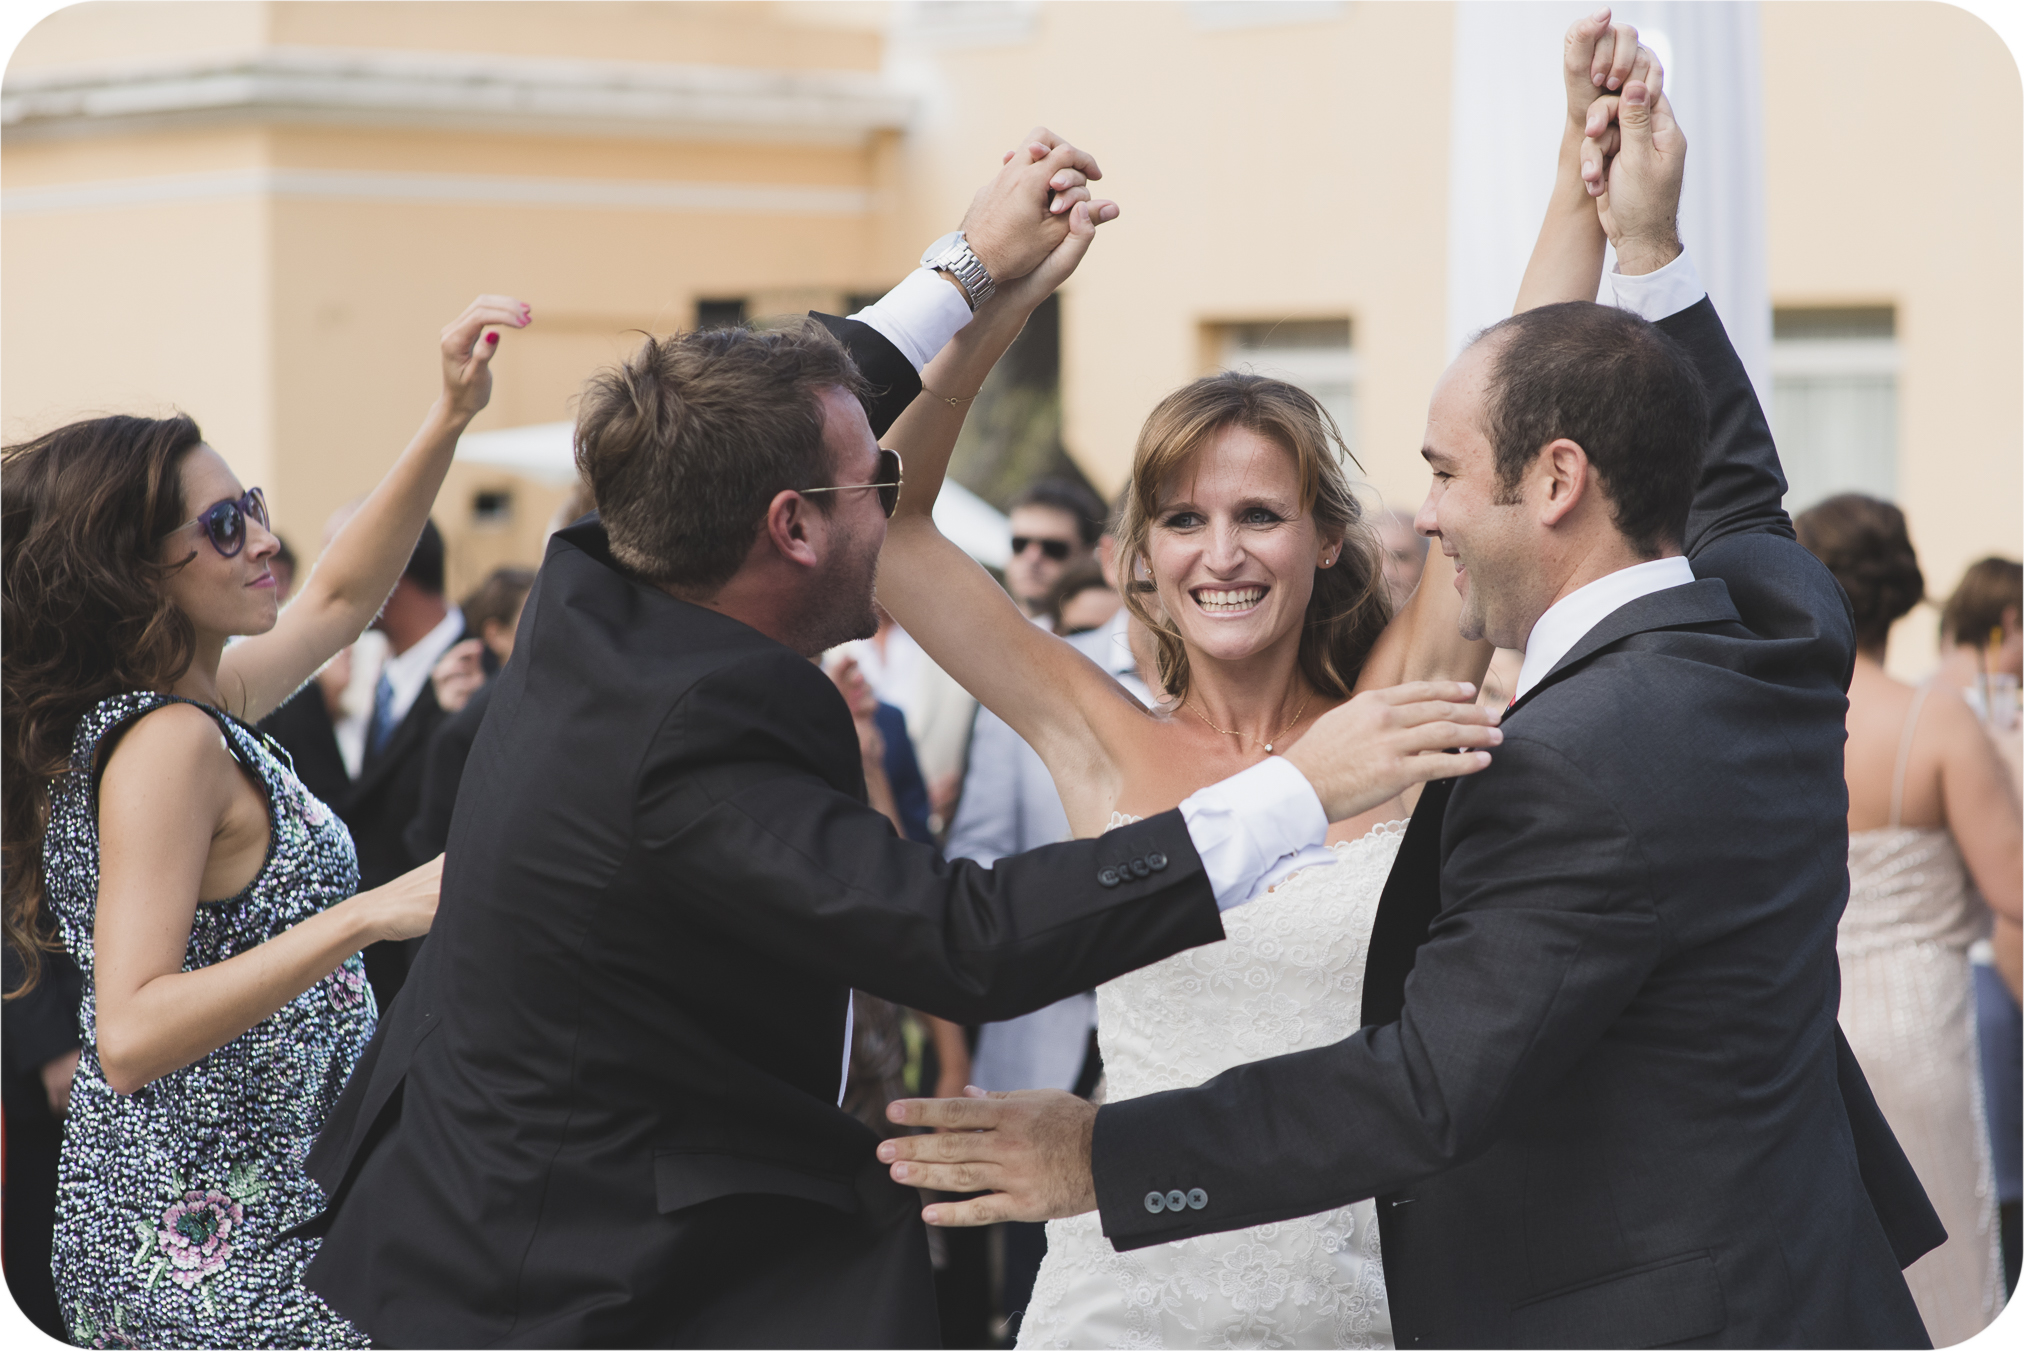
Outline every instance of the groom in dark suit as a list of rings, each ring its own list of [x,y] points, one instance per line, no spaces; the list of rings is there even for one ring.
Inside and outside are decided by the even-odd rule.
[[[979,1022],[1023,1013],[1222,933],[1218,910],[1247,898],[1287,849],[1288,823],[1376,804],[1409,783],[1480,767],[1482,757],[1417,753],[1498,739],[1472,705],[1369,696],[1342,727],[1333,767],[1248,771],[1145,823],[979,867],[902,839],[866,804],[859,743],[841,694],[809,657],[873,630],[873,572],[899,482],[898,461],[874,441],[920,390],[918,368],[990,293],[1045,265],[1050,290],[1088,245],[1092,218],[1048,209],[1087,200],[1088,157],[1043,137],[1036,154],[1017,154],[972,208],[968,237],[859,318],[769,331],[719,330],[657,340],[585,391],[577,451],[602,513],[555,536],[475,742],[450,829],[439,914],[405,987],[384,1017],[307,1162],[329,1200],[306,1283],[383,1346],[935,1346],[935,1292],[915,1193],[886,1179],[869,1129],[841,1109],[852,987],[951,1018]]]
[[[934,1208],[936,1222],[966,1223],[1100,1210],[1105,1234],[1121,1250],[1282,1220],[1376,1197],[1392,1325],[1399,1347],[1924,1346],[1928,1341],[1899,1269],[1946,1237],[1838,1034],[1835,932],[1847,893],[1842,719],[1855,642],[1838,585],[1792,538],[1774,446],[1750,385],[1673,229],[1685,142],[1642,83],[1627,87],[1622,146],[1601,205],[1619,258],[1618,306],[1548,305],[1494,325],[1455,362],[1435,392],[1425,450],[1435,481],[1416,524],[1457,561],[1465,635],[1526,651],[1504,742],[1488,772],[1423,792],[1370,938],[1362,1031],[1337,1045],[1234,1068],[1205,1084],[1092,1109],[1063,1094],[894,1105],[899,1119],[982,1133],[907,1137],[881,1146],[898,1179],[999,1195]]]

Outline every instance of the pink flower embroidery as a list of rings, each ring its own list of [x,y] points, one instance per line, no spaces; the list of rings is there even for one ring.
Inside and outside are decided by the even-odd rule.
[[[335,1010],[341,1011],[359,1006],[364,1003],[366,979],[360,971],[346,965],[334,970],[327,982],[329,1001]]]
[[[189,1290],[221,1269],[233,1251],[229,1239],[235,1226],[243,1220],[243,1206],[222,1192],[214,1189],[188,1191],[180,1203],[173,1204],[164,1211],[157,1235],[160,1248],[170,1265],[168,1278]]]
[[[300,792],[300,805],[304,821],[311,827],[321,827],[330,817],[329,808],[317,797],[305,789]]]

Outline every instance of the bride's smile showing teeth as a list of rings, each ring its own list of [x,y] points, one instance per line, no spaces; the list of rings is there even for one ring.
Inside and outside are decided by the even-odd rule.
[[[1256,586],[1241,588],[1229,589],[1198,588],[1191,592],[1199,607],[1206,612],[1213,614],[1235,614],[1251,609],[1263,600],[1267,588]]]

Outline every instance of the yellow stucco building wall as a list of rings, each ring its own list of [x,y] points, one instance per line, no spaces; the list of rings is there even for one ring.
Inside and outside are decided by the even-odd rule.
[[[89,411],[188,409],[247,480],[268,487],[282,527],[309,554],[325,513],[372,484],[433,396],[435,332],[479,290],[508,290],[533,304],[537,324],[502,344],[497,397],[474,431],[565,419],[583,377],[649,332],[692,324],[699,300],[737,295],[758,315],[835,305],[898,279],[925,242],[953,225],[1002,150],[1040,120],[1096,150],[1125,209],[1062,297],[1063,441],[1102,489],[1120,483],[1138,424],[1158,397],[1215,361],[1210,326],[1233,321],[1348,318],[1355,348],[1355,442],[1384,501],[1411,509],[1425,487],[1417,456],[1427,397],[1443,363],[1450,5],[1359,2],[1304,11],[1301,22],[1229,24],[1188,3],[979,4],[363,3],[97,0],[53,13],[25,38],[7,68],[0,148],[0,409],[9,440]],[[1946,4],[1763,4],[1770,291],[1776,305],[1891,305],[1897,313],[1899,491],[1936,594],[1982,553],[2018,554],[2024,475],[2024,270],[2024,108],[2015,61],[1982,22]],[[460,464],[439,507],[458,585],[534,548],[559,490]],[[1930,617],[1902,626],[1892,665],[1916,671],[1932,657]],[[469,504],[488,485],[517,494],[511,522],[478,526]],[[1947,131],[1933,126],[1935,84],[1911,71],[1945,71]]]

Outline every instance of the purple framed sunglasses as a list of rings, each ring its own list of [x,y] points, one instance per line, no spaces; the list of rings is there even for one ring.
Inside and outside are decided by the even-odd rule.
[[[197,516],[161,536],[162,540],[193,525],[202,527],[205,535],[221,557],[230,558],[237,556],[244,548],[247,537],[246,519],[250,518],[265,528],[269,527],[270,519],[262,490],[256,486],[237,499],[224,499],[214,503]]]

